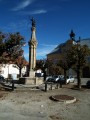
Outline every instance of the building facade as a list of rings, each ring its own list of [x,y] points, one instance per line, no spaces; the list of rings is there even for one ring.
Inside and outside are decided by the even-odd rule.
[[[77,44],[78,41],[80,45],[87,45],[90,49],[90,38],[86,39],[80,39],[76,41],[75,40],[75,35],[72,30],[70,34],[70,39],[68,40],[64,43],[60,44],[52,51],[48,54],[47,55],[47,59],[49,60],[53,60],[53,63],[56,63],[62,59],[62,57],[66,50],[70,50],[70,49],[72,46],[73,45]],[[84,67],[82,70],[82,77],[90,77],[90,57],[88,57],[88,64],[85,66]],[[68,71],[67,72],[68,75],[72,75],[76,76],[76,72],[73,70],[71,69]],[[60,74],[63,74],[63,70],[62,73]]]
[[[1,75],[5,78],[9,78],[16,77],[17,80],[19,76],[19,67],[18,69],[17,65],[13,64],[3,64],[1,65],[0,66],[0,75]],[[23,67],[21,72],[22,76],[25,75],[27,68],[25,67],[27,66]]]

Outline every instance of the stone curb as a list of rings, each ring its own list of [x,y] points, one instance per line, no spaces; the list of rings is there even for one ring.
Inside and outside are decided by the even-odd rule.
[[[72,100],[67,100],[57,99],[53,96],[51,96],[51,99],[55,101],[60,102],[67,103],[68,104],[76,102],[76,98],[74,96]]]

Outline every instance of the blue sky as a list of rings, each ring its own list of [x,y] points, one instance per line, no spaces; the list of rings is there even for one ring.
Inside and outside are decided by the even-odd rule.
[[[0,31],[5,32],[9,32],[13,33],[16,32],[20,32],[24,37],[26,41],[26,45],[24,48],[24,55],[27,60],[28,60],[28,41],[30,40],[31,34],[31,23],[30,19],[33,17],[35,18],[36,22],[36,36],[38,41],[37,52],[37,59],[42,59],[46,58],[46,54],[47,54],[53,50],[57,45],[64,42],[68,39],[69,39],[69,34],[72,28],[76,35],[76,39],[78,39],[79,35],[82,39],[86,38],[90,38],[90,0],[0,0]]]

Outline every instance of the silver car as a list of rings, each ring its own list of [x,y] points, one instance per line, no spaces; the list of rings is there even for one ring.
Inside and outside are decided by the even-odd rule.
[[[66,78],[66,82],[65,82],[65,78],[63,77],[59,79],[59,83],[60,82],[64,84],[66,83],[67,84],[68,84],[75,81],[75,78],[73,76],[69,76]]]
[[[64,75],[54,75],[52,78],[54,82],[58,82],[60,79],[64,78]]]
[[[73,76],[69,76],[69,78],[68,76],[66,82],[67,84],[72,82],[73,84],[75,82],[75,78]]]

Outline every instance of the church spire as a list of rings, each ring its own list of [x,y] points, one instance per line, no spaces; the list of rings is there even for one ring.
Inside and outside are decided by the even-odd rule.
[[[71,30],[70,37],[70,39],[75,40],[75,32],[74,34],[73,30]]]

